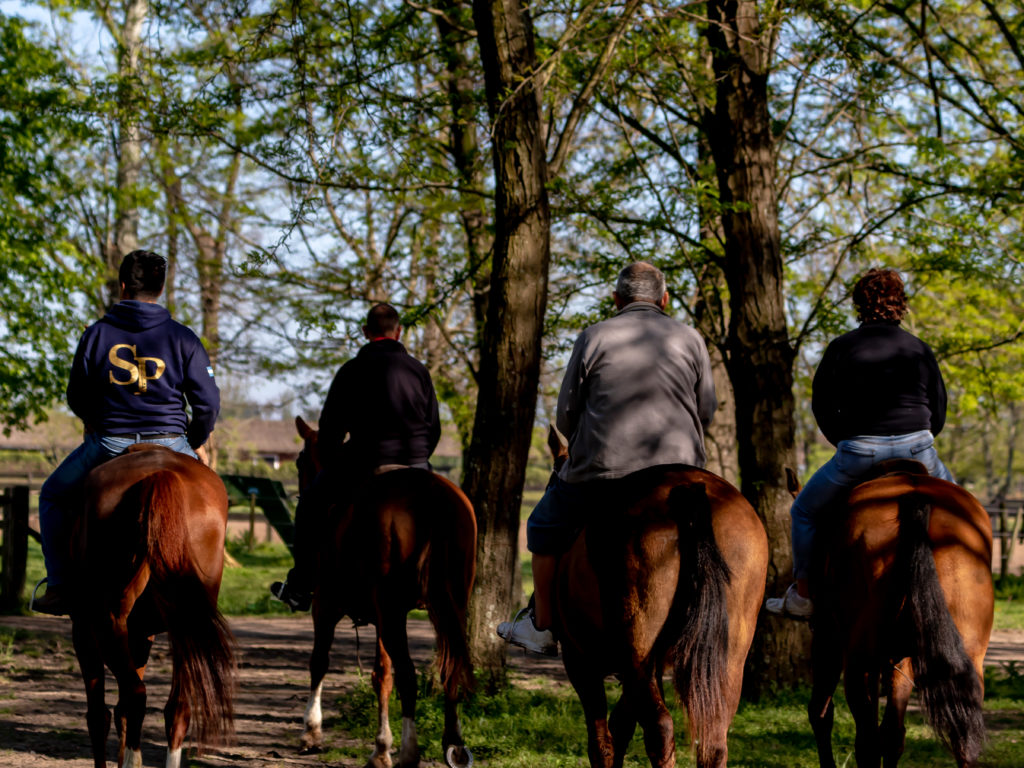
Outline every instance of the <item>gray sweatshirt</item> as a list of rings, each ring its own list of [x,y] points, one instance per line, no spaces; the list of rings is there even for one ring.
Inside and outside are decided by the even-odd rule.
[[[704,429],[710,424],[717,404],[709,357],[704,340],[694,329],[671,318],[651,302],[633,302],[622,309],[613,317],[586,328],[576,340],[562,383],[557,405],[556,426],[568,438],[570,457],[559,474],[565,482],[576,483],[601,478],[615,478],[655,465],[680,463],[703,467],[706,459],[703,440]]]

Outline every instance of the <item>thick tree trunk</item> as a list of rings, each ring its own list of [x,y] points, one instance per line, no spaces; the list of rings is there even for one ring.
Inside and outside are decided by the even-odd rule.
[[[495,634],[495,625],[511,613],[516,571],[519,567],[518,534],[522,490],[534,418],[541,357],[541,340],[547,297],[550,214],[546,189],[546,160],[543,149],[538,99],[531,78],[536,66],[532,25],[527,8],[516,0],[474,0],[473,9],[492,122],[492,155],[495,177],[495,229],[490,288],[480,361],[479,396],[463,486],[475,506],[479,532],[476,583],[470,618],[470,642],[476,666],[490,684],[504,677],[505,645]]]
[[[712,0],[708,3],[709,37],[717,86],[715,109],[706,126],[716,165],[725,239],[725,275],[730,297],[730,320],[726,347],[728,368],[735,395],[738,454],[742,492],[754,504],[767,529],[771,551],[767,593],[779,595],[791,580],[789,497],[784,481],[784,467],[795,466],[793,375],[794,354],[789,343],[783,301],[783,271],[775,189],[775,169],[767,87],[770,55],[768,33],[759,26],[756,3],[751,0]],[[764,613],[748,663],[747,691],[756,693],[768,681],[788,683],[806,676],[808,632],[796,623],[764,619]]]

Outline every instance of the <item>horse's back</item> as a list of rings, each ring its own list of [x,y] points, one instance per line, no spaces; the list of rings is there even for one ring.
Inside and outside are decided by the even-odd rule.
[[[223,483],[217,474],[196,459],[161,446],[149,444],[139,444],[129,451],[106,462],[91,472],[86,483],[86,500],[95,516],[101,519],[108,516],[131,488],[143,480],[159,472],[166,471],[173,473],[182,482],[190,509],[200,509],[219,514],[226,521],[228,505],[227,493]]]

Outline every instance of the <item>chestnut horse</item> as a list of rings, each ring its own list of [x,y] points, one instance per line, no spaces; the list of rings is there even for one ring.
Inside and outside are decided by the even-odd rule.
[[[406,768],[420,764],[414,718],[417,692],[416,673],[409,651],[406,627],[408,611],[425,606],[436,633],[439,676],[445,699],[445,722],[442,740],[445,762],[452,768],[472,765],[472,756],[463,741],[457,709],[460,693],[473,687],[473,673],[466,636],[467,606],[475,574],[477,525],[472,505],[459,488],[445,478],[424,469],[398,468],[372,476],[347,505],[331,507],[322,533],[317,581],[313,599],[314,645],[310,659],[311,693],[304,718],[303,747],[309,751],[322,743],[321,695],[336,625],[346,614],[356,621],[374,623],[377,636],[373,683],[378,699],[378,732],[367,768],[386,768],[392,764],[390,752],[393,741],[388,718],[388,703],[393,684],[397,686],[404,721],[397,765]],[[318,432],[296,417],[296,427],[305,444],[298,460],[300,488],[308,488],[320,466],[317,444]]]
[[[141,727],[146,707],[146,688],[143,678],[155,633],[168,632],[172,664],[171,692],[164,710],[168,768],[180,766],[182,746],[191,720],[195,740],[202,747],[232,734],[232,698],[234,686],[233,638],[216,606],[222,571],[228,500],[222,480],[201,462],[161,446],[140,443],[92,471],[86,483],[84,514],[78,524],[74,557],[76,578],[72,612],[73,641],[87,692],[87,722],[96,768],[103,768],[111,716],[104,702],[104,664],[110,669],[119,687],[115,716],[119,739],[118,766],[141,768]]]
[[[664,702],[662,680],[665,663],[673,663],[675,688],[689,715],[691,738],[698,768],[716,768],[727,765],[727,731],[739,704],[744,663],[751,644],[764,591],[769,556],[766,532],[754,509],[737,490],[721,478],[700,468],[669,464],[639,471],[609,485],[606,504],[590,511],[585,528],[559,562],[556,580],[555,623],[566,672],[582,703],[587,723],[589,757],[592,768],[620,768],[638,722],[642,726],[646,751],[653,767],[666,768],[676,765],[673,720]],[[608,721],[604,678],[613,673],[622,682],[622,695]],[[548,440],[558,468],[568,455],[553,429]]]
[[[897,460],[878,465],[877,476],[852,489],[845,510],[822,535],[824,560],[811,584],[814,603],[812,654],[813,688],[808,710],[822,768],[835,768],[831,742],[834,706],[832,696],[841,675],[856,727],[855,754],[859,768],[883,765],[894,768],[905,748],[904,716],[913,687],[918,689],[928,721],[961,768],[974,764],[983,746],[985,731],[982,715],[983,664],[993,620],[992,535],[988,514],[971,494],[954,484],[928,475],[923,465],[915,461]],[[878,721],[879,683],[888,697],[881,726]],[[789,473],[791,492],[799,490],[794,476]]]

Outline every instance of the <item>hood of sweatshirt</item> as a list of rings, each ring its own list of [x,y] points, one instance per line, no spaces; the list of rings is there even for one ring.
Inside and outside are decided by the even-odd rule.
[[[170,319],[170,313],[165,307],[152,303],[133,300],[122,300],[108,311],[102,320],[125,330],[134,331],[140,331],[149,329],[159,325]]]

